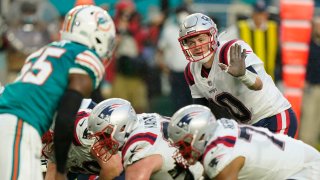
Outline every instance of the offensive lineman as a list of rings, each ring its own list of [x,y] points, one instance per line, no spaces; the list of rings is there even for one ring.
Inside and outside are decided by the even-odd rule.
[[[244,179],[261,180],[282,180],[286,179],[305,180],[313,180],[320,179],[320,154],[317,150],[305,143],[282,134],[277,134],[271,133],[268,129],[246,125],[239,125],[235,120],[222,118],[217,121],[209,108],[201,105],[189,105],[177,111],[173,116],[168,127],[169,137],[173,144],[179,148],[180,152],[187,162],[191,164],[201,161],[204,167],[206,175],[211,179],[222,180],[240,180]]]
[[[85,97],[89,97],[92,91],[97,88],[104,75],[104,67],[102,59],[108,59],[111,57],[114,45],[115,33],[115,27],[113,21],[108,13],[100,7],[94,6],[77,6],[69,11],[65,18],[64,24],[61,30],[61,41],[53,42],[33,53],[27,58],[19,76],[14,82],[6,85],[3,93],[0,97],[0,134],[2,147],[0,149],[0,170],[1,178],[5,180],[14,179],[35,180],[42,179],[40,159],[41,151],[41,137],[49,128],[53,121],[54,115],[57,112],[55,123],[54,144],[57,169],[56,179],[64,179],[65,167],[68,151],[72,140],[73,134],[74,121],[82,100]]]
[[[195,13],[186,17],[180,27],[179,40],[182,49],[187,59],[191,62],[186,66],[185,73],[185,78],[189,85],[194,102],[194,104],[199,104],[209,106],[212,104],[219,108],[224,107],[232,114],[233,118],[239,122],[268,128],[271,132],[286,134],[292,137],[297,137],[297,119],[291,105],[288,101],[277,88],[269,75],[265,72],[263,63],[254,53],[249,45],[243,41],[239,40],[233,40],[225,42],[220,42],[217,37],[218,31],[215,23],[206,15],[199,13]],[[223,115],[220,116],[221,110],[216,110],[212,109],[213,113],[217,114],[217,118],[229,116]]]
[[[155,113],[145,113],[137,115],[129,102],[123,99],[117,98],[112,98],[101,102],[94,108],[90,115],[88,123],[88,128],[97,139],[96,143],[92,146],[92,150],[96,153],[98,157],[105,161],[106,161],[120,150],[121,148],[123,165],[125,169],[125,179],[128,180],[157,179],[161,180],[180,179],[198,179],[202,176],[203,168],[199,162],[197,164],[188,168],[178,165],[173,157],[177,150],[176,148],[172,147],[167,139],[167,127],[169,123],[169,120]]]
[[[88,131],[88,118],[91,111],[95,104],[92,100],[88,99],[84,99],[78,112],[75,122],[75,127],[73,141],[71,145],[66,166],[67,172],[69,173],[87,175],[99,175],[99,178],[105,180],[111,180],[116,178],[123,170],[120,156],[117,154],[111,157],[107,163],[96,157],[95,153],[91,151],[91,147],[95,140],[90,137],[90,133]],[[42,138],[43,142],[43,146],[42,153],[45,158],[48,159],[48,167],[46,173],[45,180],[50,180],[54,178],[56,171],[55,159],[54,155],[53,144],[54,146],[53,139],[53,124],[50,128],[48,132],[46,132]]]

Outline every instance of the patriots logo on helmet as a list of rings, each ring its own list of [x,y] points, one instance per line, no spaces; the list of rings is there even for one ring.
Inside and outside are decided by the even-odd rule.
[[[112,113],[115,109],[116,108],[122,105],[120,104],[113,104],[109,106],[108,106],[102,110],[98,116],[99,118],[104,119],[109,119],[109,117],[110,117]]]
[[[188,114],[187,114],[181,118],[179,122],[178,121],[177,126],[186,130],[187,130],[187,128],[190,122],[193,118],[195,116],[200,113],[198,112],[193,112]]]
[[[205,16],[203,16],[200,18],[210,23],[211,24],[213,23],[211,22],[209,17]],[[207,25],[205,24],[207,23],[203,24],[203,25]]]

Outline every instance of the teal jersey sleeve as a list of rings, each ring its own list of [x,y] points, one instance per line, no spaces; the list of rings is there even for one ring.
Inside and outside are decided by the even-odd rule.
[[[104,67],[101,61],[93,52],[89,50],[85,50],[84,52],[79,53],[76,57],[75,62],[76,66],[70,69],[70,73],[78,73],[83,70],[92,78],[94,87],[93,86],[94,89],[98,87],[100,85],[99,84],[103,78],[104,74]]]
[[[14,82],[7,85],[3,93],[0,97],[0,113],[9,113],[17,116],[37,129],[40,135],[49,129],[55,114],[57,106],[68,85],[69,75],[73,73],[80,73],[89,75],[93,82],[93,89],[97,88],[103,77],[104,73],[104,68],[102,63],[96,53],[85,46],[67,41],[60,41],[58,42],[54,42],[32,54],[28,57],[21,71],[19,76]]]

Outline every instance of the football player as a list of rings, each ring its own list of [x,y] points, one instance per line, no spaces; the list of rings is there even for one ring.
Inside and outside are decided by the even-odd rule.
[[[224,117],[231,117],[226,114],[219,115],[222,112],[228,112],[239,122],[268,128],[271,132],[287,134],[292,137],[297,137],[297,119],[291,105],[278,89],[275,85],[271,77],[265,71],[262,61],[257,57],[248,44],[241,40],[234,40],[222,42],[217,38],[218,30],[215,23],[206,15],[200,13],[196,13],[186,17],[180,27],[179,40],[182,49],[189,63],[185,69],[185,78],[189,85],[194,102],[194,104],[199,104],[211,107],[213,112],[217,114],[217,118]],[[222,106],[228,111],[220,111]]]
[[[82,100],[85,97],[89,97],[92,91],[97,88],[104,76],[104,61],[101,59],[107,60],[111,57],[114,45],[115,33],[115,26],[108,12],[97,6],[77,6],[69,11],[66,16],[61,31],[61,41],[53,42],[33,53],[27,58],[19,76],[14,82],[6,85],[3,93],[0,98],[0,132],[1,142],[3,146],[0,150],[0,170],[1,178],[5,180],[12,179],[20,179],[33,180],[42,179],[40,162],[41,142],[41,137],[49,128],[52,123],[55,112],[57,111],[54,134],[55,154],[57,166],[56,179],[64,179],[65,167],[68,151],[72,140],[73,134],[74,121]]]
[[[92,149],[100,159],[107,162],[111,158],[118,153],[119,149],[121,149],[123,165],[125,169],[125,179],[131,180],[150,179],[168,180],[173,179],[197,179],[202,176],[203,168],[199,163],[189,167],[183,166],[183,162],[180,162],[178,158],[174,159],[173,156],[178,150],[174,147],[170,146],[167,135],[167,127],[169,123],[168,119],[155,113],[150,113],[136,114],[130,102],[119,98],[112,98],[101,102],[94,108],[89,117],[88,124],[88,129],[92,132],[94,137],[96,137],[96,141],[92,147]]]
[[[200,105],[189,105],[177,111],[172,117],[168,128],[169,138],[179,149],[181,154],[189,164],[193,164],[200,160],[204,167],[206,175],[211,179],[222,180],[228,179],[232,180],[241,179],[262,179],[266,180],[285,179],[320,179],[320,153],[312,147],[300,141],[283,134],[277,134],[271,133],[268,129],[260,127],[256,127],[248,125],[240,125],[234,120],[224,118],[217,120],[208,107]]]
[[[74,137],[68,155],[68,159],[66,165],[67,172],[72,174],[91,175],[99,175],[99,179],[109,180],[113,179],[118,176],[119,176],[123,169],[120,156],[117,154],[111,157],[107,163],[96,157],[96,153],[91,152],[91,147],[94,143],[94,139],[90,135],[88,131],[88,118],[90,113],[92,109],[95,105],[95,103],[89,99],[84,99],[77,115],[75,122]],[[42,154],[48,161],[47,169],[45,179],[47,180],[54,179],[56,171],[56,166],[54,152],[54,146],[53,139],[54,129],[53,125],[44,135],[42,138],[43,144]]]

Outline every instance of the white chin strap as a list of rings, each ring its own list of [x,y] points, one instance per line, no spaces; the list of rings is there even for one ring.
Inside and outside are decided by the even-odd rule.
[[[213,52],[212,51],[208,51],[205,55],[204,53],[205,58],[202,59],[201,58],[204,56],[193,56],[193,57],[195,60],[200,59],[202,60],[196,61],[198,62],[202,64],[203,64],[209,61],[213,54]],[[211,54],[211,55],[208,54],[212,53]]]

